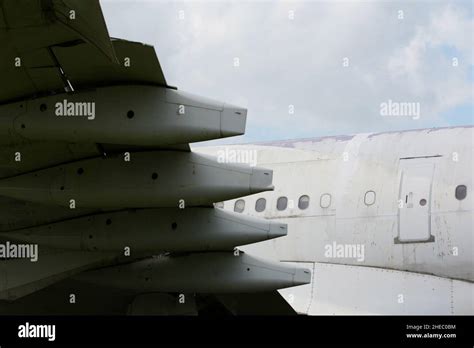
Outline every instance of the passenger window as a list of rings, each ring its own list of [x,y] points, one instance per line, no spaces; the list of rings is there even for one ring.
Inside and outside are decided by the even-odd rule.
[[[328,208],[331,204],[331,195],[327,193],[326,193],[322,195],[321,194],[320,201],[320,206],[323,208]]]
[[[255,205],[255,210],[258,212],[263,212],[265,210],[266,206],[266,199],[264,198],[258,198]]]
[[[282,211],[286,209],[287,207],[288,201],[287,197],[279,197],[277,201],[277,209],[280,211]]]
[[[461,200],[465,199],[467,195],[467,189],[466,185],[458,185],[455,190],[455,195],[456,199]]]
[[[240,199],[235,202],[234,209],[235,212],[242,213],[244,211],[245,207],[245,201],[241,199]]]
[[[367,206],[373,205],[374,204],[376,199],[376,195],[374,191],[367,191],[364,198],[364,201]]]
[[[299,209],[304,210],[308,208],[310,199],[308,195],[303,195],[299,198],[298,205]]]

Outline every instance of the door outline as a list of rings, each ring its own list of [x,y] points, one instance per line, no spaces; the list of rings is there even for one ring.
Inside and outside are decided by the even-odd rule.
[[[394,239],[394,244],[402,244],[425,243],[435,242],[435,237],[432,233],[431,228],[431,206],[434,174],[436,167],[436,159],[430,160],[431,158],[442,157],[438,155],[436,156],[428,156],[416,157],[400,158],[399,167],[400,178],[399,185],[399,192],[398,197],[402,200],[402,193],[404,190],[404,183],[406,180],[406,173],[409,168],[424,167],[422,166],[431,165],[431,171],[429,179],[429,191],[428,201],[427,222],[428,232],[429,234],[427,239],[403,240],[399,238],[402,232],[401,209],[408,209],[404,204],[403,208],[398,207],[397,218],[398,226],[397,231],[398,235]],[[408,203],[407,201],[402,204]]]

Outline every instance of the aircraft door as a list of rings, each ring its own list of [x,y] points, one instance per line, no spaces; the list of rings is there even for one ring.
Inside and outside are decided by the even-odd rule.
[[[401,178],[400,183],[398,213],[398,237],[394,239],[396,243],[433,242],[435,237],[431,235],[431,220],[430,216],[431,200],[431,191],[434,168],[434,162],[418,159],[400,159]]]

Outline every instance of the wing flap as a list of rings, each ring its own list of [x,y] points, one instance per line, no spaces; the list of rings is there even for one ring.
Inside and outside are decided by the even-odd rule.
[[[94,55],[95,48],[90,43],[84,43],[71,47],[55,47],[53,51],[63,69],[68,77],[74,88],[83,88],[126,83],[131,84],[149,84],[163,86],[167,86],[161,67],[153,47],[145,44],[123,40],[112,40],[119,64],[115,64],[102,55]]]
[[[14,43],[19,53],[25,53],[33,50],[40,49],[79,40],[89,42],[112,61],[116,61],[114,52],[98,0],[41,0],[37,1],[27,0],[1,0],[0,9],[3,19],[0,38],[7,38]]]
[[[51,47],[72,42],[88,42],[94,46],[97,54],[106,56],[110,61],[116,62],[116,58],[99,4],[98,0],[43,0],[39,1],[23,0],[0,0],[0,46],[2,50],[0,54],[0,103],[3,103],[55,91],[64,91],[65,86],[59,66],[50,51]],[[43,70],[33,70],[38,66],[49,67]]]
[[[118,84],[150,84],[168,87],[159,62],[153,47],[139,43],[122,40],[111,40],[109,36],[98,0],[0,0],[0,77],[0,105],[28,98],[63,92],[68,89],[70,83],[75,89]]]

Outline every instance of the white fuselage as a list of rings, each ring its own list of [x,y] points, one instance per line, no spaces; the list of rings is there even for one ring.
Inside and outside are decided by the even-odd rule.
[[[316,314],[352,313],[409,314],[474,314],[473,259],[473,166],[474,127],[461,127],[297,140],[254,145],[235,145],[192,149],[197,152],[214,155],[223,160],[234,161],[245,160],[273,170],[275,190],[241,198],[245,204],[238,200],[224,201],[224,209],[237,210],[245,214],[280,220],[288,224],[288,236],[242,247],[248,253],[287,262],[299,263],[314,270],[312,284],[279,291],[299,313]]]

